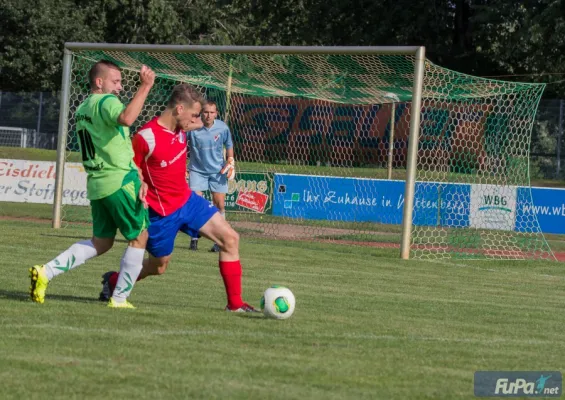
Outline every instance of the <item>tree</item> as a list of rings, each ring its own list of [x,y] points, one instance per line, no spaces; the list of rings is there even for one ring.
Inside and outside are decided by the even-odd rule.
[[[483,27],[474,34],[478,54],[491,61],[485,67],[489,69],[480,72],[484,75],[518,75],[503,78],[526,81],[543,82],[551,83],[565,78],[565,4],[565,0],[526,0],[517,5],[513,0],[485,1],[481,6],[477,6],[474,18],[476,24]],[[565,96],[565,87],[562,83],[549,85],[546,91],[546,97]]]
[[[74,7],[73,2],[68,0],[46,0],[38,2],[32,7],[27,3],[16,0],[0,0],[0,16],[3,22],[0,26],[0,40],[3,55],[0,60],[1,78],[0,89],[5,90],[55,90],[60,86],[62,51],[64,41],[80,40],[99,41],[99,32],[90,30],[85,23],[85,15],[82,9]]]
[[[527,74],[521,77],[508,77],[527,81],[561,80],[563,76],[551,78],[543,74],[565,72],[565,0],[523,0],[517,4],[515,0],[430,0],[424,3],[410,0],[278,0],[43,0],[32,7],[17,0],[0,0],[0,41],[2,47],[0,90],[52,90],[60,87],[62,51],[64,41],[75,41],[168,44],[307,45],[425,45],[427,55],[432,61],[454,70],[481,76]],[[565,85],[552,83],[546,92],[552,96],[565,96]]]

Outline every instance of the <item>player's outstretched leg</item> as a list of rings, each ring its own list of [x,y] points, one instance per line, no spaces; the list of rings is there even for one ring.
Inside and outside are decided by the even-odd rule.
[[[142,269],[144,259],[145,249],[148,237],[148,230],[144,230],[134,239],[129,241],[129,245],[126,249],[120,263],[120,270],[117,281],[116,286],[108,303],[108,307],[113,308],[136,308],[127,301],[127,300]]]
[[[136,276],[136,281],[141,280],[151,275],[161,275],[166,271],[174,248],[175,239],[179,229],[183,222],[179,219],[180,211],[166,216],[161,216],[154,214],[150,219],[150,224],[147,231],[146,246],[144,246],[149,254],[148,258],[143,259],[143,252],[140,262],[142,267]],[[103,300],[107,292],[111,296],[115,296],[118,294],[116,288],[120,286],[119,281],[120,274],[118,272],[110,271],[103,275],[102,286],[102,291],[99,298]]]
[[[149,254],[149,257],[143,260],[143,267],[137,279],[139,281],[151,275],[160,275],[164,274],[168,266],[171,257],[170,255],[162,257],[155,257]],[[113,293],[118,281],[119,273],[115,271],[107,271],[102,277],[102,289],[99,300],[107,302]]]
[[[91,240],[87,240],[75,243],[68,249],[46,264],[44,265],[36,265],[29,269],[31,283],[30,288],[30,294],[31,300],[37,303],[44,303],[45,295],[47,287],[51,279],[65,272],[67,272],[85,263],[87,260],[105,252],[113,245],[113,239],[108,239],[96,244],[100,247],[95,247],[96,238]]]
[[[226,311],[237,312],[259,312],[250,305],[242,300],[242,287],[241,283],[242,269],[239,257],[239,236],[219,213],[215,213],[200,230],[201,234],[218,244],[220,248],[219,257],[219,267],[226,291],[227,301]]]

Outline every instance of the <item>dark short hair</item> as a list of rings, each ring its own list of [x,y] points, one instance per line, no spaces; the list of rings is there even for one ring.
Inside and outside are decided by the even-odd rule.
[[[91,68],[89,72],[89,81],[91,88],[95,87],[95,80],[101,75],[103,70],[104,70],[104,67],[109,68],[116,69],[120,71],[122,70],[119,66],[112,62],[107,60],[101,60],[97,62],[91,67]]]
[[[204,99],[200,92],[193,86],[185,83],[174,86],[172,93],[167,104],[167,108],[173,108],[177,105],[182,103],[186,104],[190,106],[197,102],[204,103]]]
[[[202,106],[204,107],[209,105],[210,106],[215,106],[217,110],[217,103],[215,101],[211,100],[206,100],[203,104]]]

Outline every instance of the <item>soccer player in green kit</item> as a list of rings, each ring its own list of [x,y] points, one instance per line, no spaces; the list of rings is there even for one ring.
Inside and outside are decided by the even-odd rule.
[[[91,204],[93,224],[93,238],[78,242],[46,264],[33,266],[30,270],[31,285],[30,296],[34,302],[43,303],[47,286],[54,277],[77,267],[89,259],[107,252],[112,247],[118,229],[129,242],[120,263],[120,271],[116,288],[107,305],[112,308],[135,308],[127,300],[141,270],[148,236],[147,229],[149,222],[145,199],[147,189],[133,160],[133,151],[128,127],[133,124],[139,115],[155,79],[155,72],[143,65],[140,72],[140,85],[131,102],[125,107],[117,97],[122,88],[120,67],[108,61],[101,60],[92,67],[89,73],[91,93],[77,109],[75,116],[76,120],[76,133],[80,143],[83,165],[88,175],[87,182],[87,194]]]

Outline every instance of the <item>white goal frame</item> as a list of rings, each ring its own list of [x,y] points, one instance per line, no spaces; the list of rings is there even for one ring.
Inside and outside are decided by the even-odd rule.
[[[127,44],[86,43],[66,42],[64,49],[61,101],[58,132],[55,187],[52,220],[52,228],[61,228],[64,173],[69,117],[69,104],[73,50],[125,51],[183,53],[228,53],[251,54],[313,54],[336,55],[406,55],[415,57],[414,76],[411,107],[419,112],[411,112],[409,130],[409,143],[408,148],[402,224],[402,236],[400,250],[400,258],[409,259],[411,241],[416,170],[419,138],[425,60],[425,46],[361,46],[357,47],[335,46],[217,46],[191,45],[161,45]]]

